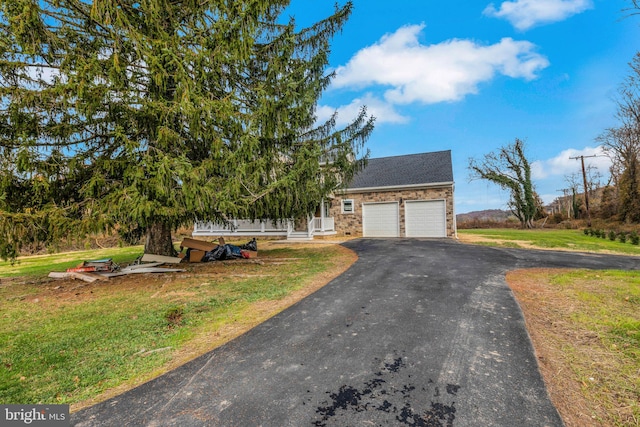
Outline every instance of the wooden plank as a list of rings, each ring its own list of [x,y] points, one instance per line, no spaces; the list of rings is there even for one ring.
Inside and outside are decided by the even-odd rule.
[[[206,252],[214,249],[219,245],[209,242],[188,238],[184,238],[181,244],[181,247],[194,249],[201,250]]]
[[[103,276],[107,278],[122,276],[123,276],[134,273],[137,270],[132,270],[128,271],[120,271],[109,273],[99,273]]]
[[[158,262],[172,264],[176,264],[181,263],[182,259],[178,257],[172,257],[159,255],[149,254],[144,254],[141,259],[141,261],[146,262]]]
[[[152,267],[150,268],[143,268],[132,270],[128,273],[158,273],[179,272],[183,272],[187,270],[183,269],[165,268],[156,267]]]
[[[76,272],[50,272],[48,277],[53,278],[70,278],[82,280],[86,282],[90,283],[94,282],[98,280],[106,280],[106,278],[91,274]]]
[[[106,281],[109,279],[103,276],[98,273],[80,273],[81,276],[83,276],[83,278],[77,277],[81,279],[81,280],[85,280],[85,278],[93,278],[96,280],[102,281]]]
[[[150,262],[148,263],[131,265],[122,268],[120,271],[127,271],[142,268],[148,268],[157,267],[162,265],[166,263],[162,262]]]
[[[66,272],[50,272],[48,275],[48,277],[53,278],[73,278],[72,273]]]
[[[122,271],[110,273],[101,273],[102,276],[109,277],[114,277],[132,274],[155,273],[184,272],[186,270],[182,269],[163,268],[157,267],[153,267],[149,268],[140,268],[126,271]]]

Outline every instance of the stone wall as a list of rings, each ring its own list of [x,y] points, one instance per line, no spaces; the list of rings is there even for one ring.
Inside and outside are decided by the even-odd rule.
[[[447,224],[447,237],[455,237],[453,195],[453,188],[449,186],[443,187],[420,189],[367,192],[357,193],[337,194],[331,203],[330,212],[330,216],[334,217],[335,223],[335,228],[338,236],[362,236],[362,203],[383,202],[402,201],[399,205],[400,229],[400,236],[405,237],[405,201],[424,200],[445,200]],[[342,213],[342,200],[351,198],[354,202],[354,213]]]

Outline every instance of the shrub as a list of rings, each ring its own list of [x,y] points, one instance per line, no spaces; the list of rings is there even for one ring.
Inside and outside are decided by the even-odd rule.
[[[619,232],[617,238],[618,236],[618,239],[621,243],[625,243],[627,239],[627,234],[624,232]]]
[[[634,232],[630,233],[629,238],[632,245],[638,245],[640,242],[640,235],[639,237],[636,231],[632,231]]]
[[[583,229],[584,236],[585,235],[592,235],[593,231],[589,228],[587,228]]]
[[[616,232],[612,230],[610,230],[608,234],[608,237],[610,241],[615,241],[616,239]]]
[[[556,212],[550,217],[550,221],[549,222],[553,224],[559,224],[563,222],[564,220],[564,216],[562,213]]]

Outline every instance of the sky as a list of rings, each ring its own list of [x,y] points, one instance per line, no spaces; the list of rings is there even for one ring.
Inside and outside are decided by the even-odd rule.
[[[532,164],[533,182],[544,203],[550,203],[568,187],[567,177],[581,173],[580,161],[570,158],[585,155],[585,165],[599,172],[602,185],[609,180],[609,163],[596,139],[606,129],[617,125],[615,99],[619,86],[630,73],[629,63],[640,48],[640,15],[631,15],[631,0],[519,0],[505,1],[475,0],[353,0],[353,13],[340,34],[333,38],[329,70],[337,74],[319,103],[317,113],[320,121],[337,111],[339,124],[351,122],[363,104],[376,119],[376,128],[366,144],[372,158],[445,150],[451,150],[455,185],[455,210],[460,213],[489,209],[508,209],[509,194],[487,181],[470,180],[469,158],[478,159],[520,139],[525,142],[527,158]],[[332,13],[335,0],[292,0],[288,13],[295,17],[297,25],[306,26]]]

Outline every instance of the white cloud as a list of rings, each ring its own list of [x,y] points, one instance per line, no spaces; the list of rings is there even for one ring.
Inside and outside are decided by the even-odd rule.
[[[561,21],[575,15],[583,12],[593,7],[592,0],[516,0],[516,1],[504,1],[497,10],[493,3],[488,5],[483,12],[486,15],[506,19],[515,27],[520,30],[526,30],[539,24]]]
[[[536,161],[531,163],[532,175],[533,179],[546,179],[554,176],[558,177],[562,177],[570,175],[574,173],[581,173],[581,161],[575,157],[585,156],[585,166],[592,166],[597,168],[598,172],[604,176],[608,174],[609,169],[611,162],[609,158],[605,156],[601,146],[595,147],[586,147],[580,150],[571,148],[563,151],[553,158],[541,161]],[[596,155],[598,157],[587,157]]]
[[[363,105],[367,107],[367,114],[376,118],[376,124],[387,123],[407,123],[409,119],[401,115],[394,109],[392,105],[377,98],[370,94],[367,94],[361,98],[356,98],[349,104],[336,108],[324,105],[318,107],[316,112],[317,122],[323,122],[330,118],[337,109],[338,114],[337,119],[337,125],[345,125],[351,122],[358,114]]]
[[[545,57],[535,52],[535,45],[526,41],[516,41],[510,38],[504,38],[499,43],[487,46],[483,46],[469,40],[455,39],[432,45],[424,45],[419,42],[418,38],[425,25],[412,25],[400,28],[394,33],[385,35],[378,43],[360,50],[346,65],[337,67],[333,87],[347,87],[355,89],[379,85],[390,87],[384,94],[386,101],[396,104],[405,104],[417,102],[428,104],[459,100],[469,94],[478,93],[478,84],[489,81],[499,74],[514,78],[535,79],[539,71],[547,67],[549,63]]]

